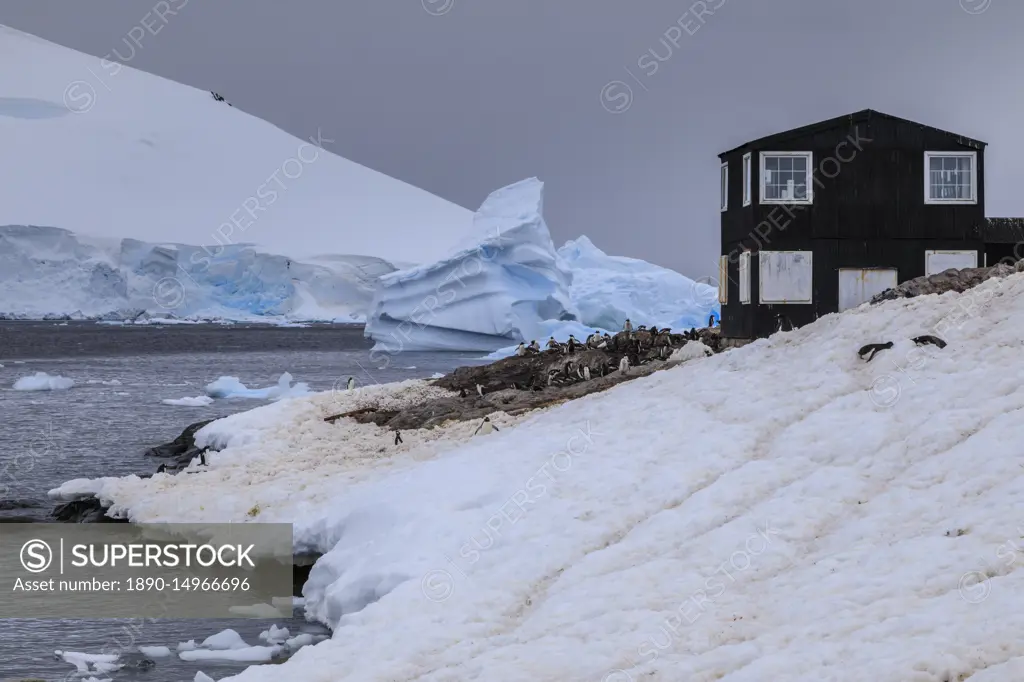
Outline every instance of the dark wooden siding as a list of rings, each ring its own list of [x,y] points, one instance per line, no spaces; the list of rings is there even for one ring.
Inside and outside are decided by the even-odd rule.
[[[722,334],[727,337],[750,338],[774,333],[777,313],[785,315],[798,327],[838,310],[838,272],[839,268],[895,267],[899,283],[925,274],[925,250],[975,249],[981,265],[986,252],[984,233],[988,228],[984,216],[984,147],[979,143],[911,122],[878,115],[856,115],[828,127],[819,127],[742,147],[721,157],[730,164],[729,209],[721,215],[722,254],[729,256],[728,302],[722,308]],[[761,250],[813,251],[813,303],[809,305],[758,305],[757,252]],[[787,205],[759,204],[761,151],[812,151],[816,180],[812,205]],[[978,204],[967,205],[925,205],[925,151],[976,151],[978,167]],[[739,304],[738,254],[745,248],[751,250],[751,305]],[[752,206],[742,207],[742,156],[752,151]]]

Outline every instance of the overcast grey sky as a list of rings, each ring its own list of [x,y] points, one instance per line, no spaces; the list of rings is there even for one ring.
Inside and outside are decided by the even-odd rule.
[[[759,136],[869,107],[987,141],[988,215],[1023,215],[1024,91],[1022,86],[1024,2],[1017,0],[481,0],[169,0],[180,12],[131,60],[131,66],[224,95],[238,107],[304,137],[322,127],[339,154],[473,209],[495,188],[533,175],[547,183],[546,217],[557,243],[584,233],[609,253],[647,259],[696,277],[716,274],[719,233],[717,153]],[[157,0],[2,0],[0,22],[99,57],[118,47]]]

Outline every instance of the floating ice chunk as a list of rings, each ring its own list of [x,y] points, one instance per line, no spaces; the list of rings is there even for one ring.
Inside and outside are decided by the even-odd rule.
[[[640,324],[677,329],[706,327],[710,316],[720,317],[717,288],[697,282],[677,272],[641,260],[607,255],[584,235],[558,248],[558,253],[572,273],[571,300],[583,324],[611,331],[620,331],[627,317],[635,326]]]
[[[205,639],[201,645],[204,648],[218,650],[243,649],[250,647],[239,634],[234,629],[226,629]]]
[[[474,216],[472,234],[446,257],[430,264],[384,275],[379,280],[365,334],[376,342],[374,351],[388,353],[415,350],[468,350],[491,351],[535,335],[541,321],[573,317],[569,294],[571,274],[556,252],[542,213],[543,183],[534,177],[495,191],[486,199]]]
[[[200,396],[196,397],[186,397],[178,399],[165,399],[161,401],[164,404],[173,406],[196,407],[208,406],[214,402],[213,398],[206,396]]]
[[[276,385],[271,387],[254,389],[246,387],[237,377],[223,376],[212,382],[205,387],[206,394],[212,398],[239,398],[277,400],[288,397],[296,397],[310,394],[308,384],[299,382],[292,386],[293,377],[290,373],[286,372],[280,376]]]
[[[170,648],[165,646],[139,646],[138,649],[143,655],[149,658],[157,658],[170,656],[171,652]]]
[[[84,673],[93,672],[107,672],[118,667],[116,663],[119,657],[115,654],[92,654],[77,652],[70,652],[59,650],[55,650],[54,654],[58,658],[76,667],[78,672]],[[104,670],[100,670],[98,666],[109,666],[114,664],[115,668],[108,668]]]
[[[191,651],[199,648],[194,639],[186,642],[179,643],[176,648],[178,652],[182,652]]]
[[[64,390],[70,389],[74,384],[74,380],[59,376],[52,376],[44,372],[38,372],[31,376],[18,379],[13,386],[14,390],[23,391],[41,391]]]
[[[286,641],[290,635],[288,628],[280,628],[272,624],[269,630],[261,632],[259,636],[260,640],[273,644],[280,644]]]
[[[198,671],[195,676],[193,682],[217,682],[213,678],[207,675],[200,671]]]
[[[179,659],[186,661],[231,661],[236,662],[259,663],[267,662],[282,651],[282,646],[252,646],[239,649],[216,650],[198,649],[190,651],[179,652]]]

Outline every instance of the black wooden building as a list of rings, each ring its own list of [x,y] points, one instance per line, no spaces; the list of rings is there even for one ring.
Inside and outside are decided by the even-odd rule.
[[[783,325],[802,326],[824,315],[858,306],[877,293],[909,279],[953,268],[978,267],[998,252],[986,253],[985,235],[999,228],[1008,234],[1020,224],[991,225],[986,221],[984,202],[984,142],[875,111],[867,110],[758,139],[721,154],[721,250],[719,298],[722,304],[721,331],[724,338],[746,339],[767,336]]]

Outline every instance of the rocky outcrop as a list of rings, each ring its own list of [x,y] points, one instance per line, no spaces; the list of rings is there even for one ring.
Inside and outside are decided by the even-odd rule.
[[[703,343],[704,352],[710,354],[721,348],[717,329],[703,329],[681,334],[666,334],[655,337],[645,331],[617,334],[605,349],[585,348],[571,354],[558,350],[506,358],[487,365],[462,367],[435,381],[433,385],[453,391],[451,396],[431,399],[400,410],[366,407],[325,418],[330,422],[343,418],[397,430],[432,428],[446,422],[480,419],[497,411],[513,415],[553,405],[605,390],[620,383],[648,375],[673,365],[672,353],[690,343]],[[629,368],[624,372],[619,369],[622,358],[629,358]],[[589,373],[590,379],[585,378],[584,367]]]
[[[145,456],[168,460],[162,463],[162,471],[173,473],[181,470],[188,466],[191,461],[205,453],[206,449],[197,447],[195,443],[195,434],[203,427],[219,418],[215,418],[191,424],[172,442],[151,448],[145,452]]]
[[[52,511],[51,516],[55,521],[65,523],[128,523],[127,519],[115,519],[106,515],[106,510],[97,498],[88,498],[60,504]]]
[[[886,301],[932,294],[941,294],[950,291],[962,293],[992,278],[1004,278],[1012,274],[1024,271],[1024,259],[1015,265],[1001,263],[988,267],[960,269],[950,269],[930,276],[915,278],[878,294],[871,299],[871,304],[877,304]]]

